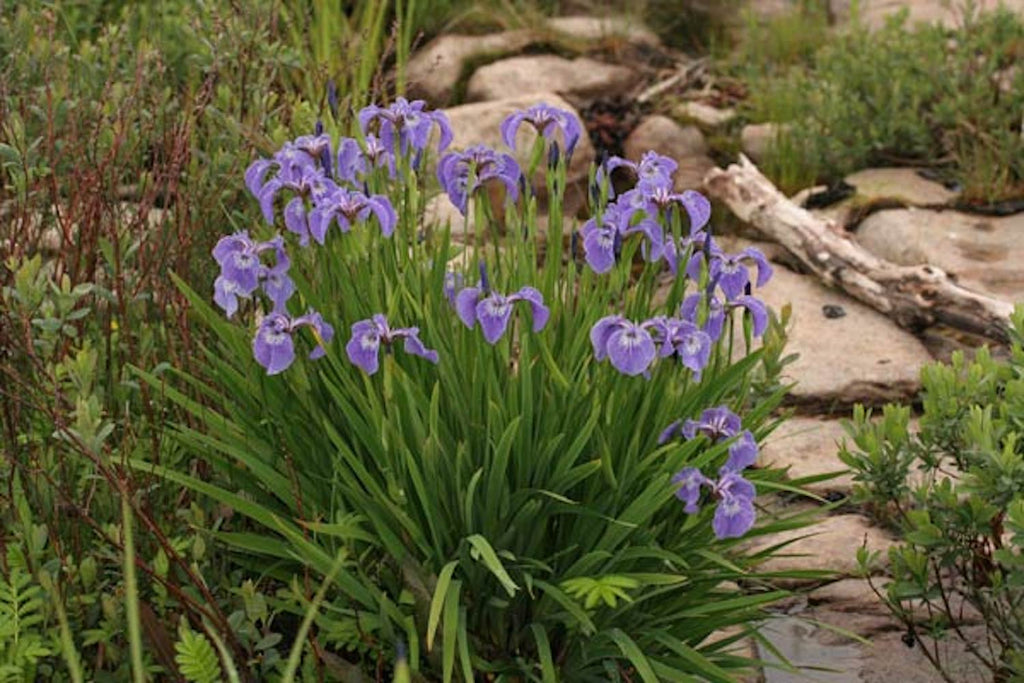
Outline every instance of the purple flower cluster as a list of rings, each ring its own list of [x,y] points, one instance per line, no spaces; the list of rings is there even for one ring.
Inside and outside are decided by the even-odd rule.
[[[269,298],[275,309],[283,308],[295,289],[294,284],[288,274],[290,262],[284,248],[283,238],[279,237],[263,242],[254,242],[244,230],[231,235],[221,238],[213,250],[213,255],[221,270],[214,284],[214,300],[225,312],[229,319],[238,310],[238,298],[251,298],[260,287]],[[276,257],[276,265],[268,266],[261,261],[261,254],[274,250]]]
[[[712,498],[718,501],[712,524],[714,532],[719,539],[741,537],[753,526],[756,516],[753,502],[756,494],[753,484],[743,478],[742,471],[756,462],[758,455],[757,443],[750,430],[741,430],[741,419],[725,406],[705,410],[698,420],[675,421],[659,436],[659,444],[665,443],[681,435],[688,441],[702,436],[714,443],[735,439],[729,447],[729,456],[725,464],[720,468],[718,480],[709,479],[698,468],[688,467],[675,474],[672,481],[680,485],[675,495],[685,503],[685,511],[689,514],[698,513],[702,487],[711,489]]]
[[[620,315],[611,315],[600,319],[591,329],[590,336],[596,359],[601,361],[607,358],[615,368],[624,374],[634,376],[646,373],[656,358],[678,357],[682,365],[690,369],[697,380],[709,361],[712,341],[709,335],[689,320],[657,316],[641,323],[632,322]]]
[[[323,245],[329,228],[335,223],[343,234],[373,218],[386,238],[392,235],[398,223],[396,211],[386,195],[371,195],[366,189],[370,178],[380,170],[393,179],[397,173],[396,154],[423,153],[435,126],[440,132],[439,150],[446,148],[452,137],[448,121],[442,112],[425,110],[425,102],[399,99],[389,107],[368,106],[358,114],[364,139],[342,138],[334,155],[331,138],[319,123],[314,135],[305,135],[284,144],[271,158],[257,160],[245,171],[245,185],[258,201],[266,224],[273,226],[276,220],[275,201],[283,196],[283,220],[286,230],[298,236],[300,246],[308,246],[310,237]],[[253,341],[254,356],[270,375],[284,371],[295,360],[293,334],[302,327],[312,328],[317,343],[309,357],[316,359],[326,354],[325,345],[333,339],[334,330],[314,310],[293,319],[287,311],[287,301],[296,289],[288,273],[290,262],[281,235],[265,242],[253,242],[245,231],[221,239],[212,253],[222,270],[215,282],[214,300],[231,318],[238,309],[238,298],[251,298],[260,287],[271,301],[271,312],[262,318]],[[376,360],[370,363],[369,350],[404,338],[406,351],[437,362],[436,352],[426,350],[419,339],[417,328],[390,329],[382,314],[353,325],[353,339],[346,348],[352,361],[371,374],[376,370]],[[273,249],[277,261],[272,267],[263,263],[260,255]]]

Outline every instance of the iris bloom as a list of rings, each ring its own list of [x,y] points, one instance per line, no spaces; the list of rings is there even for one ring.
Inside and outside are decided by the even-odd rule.
[[[391,329],[386,318],[383,314],[375,314],[371,318],[354,323],[351,328],[352,336],[346,347],[346,352],[350,361],[369,375],[375,374],[379,368],[379,356],[382,344],[389,352],[394,343],[400,339],[404,340],[403,348],[406,353],[419,356],[436,364],[439,358],[437,351],[427,349],[419,338],[419,329],[415,327]]]
[[[672,177],[678,167],[677,163],[672,158],[661,155],[653,151],[649,151],[644,154],[639,162],[632,162],[619,156],[611,156],[598,170],[598,180],[609,177],[615,169],[624,167],[630,169],[636,177],[638,185],[641,184],[650,189],[661,187],[668,189],[672,188],[673,184]]]
[[[601,361],[607,358],[618,371],[630,376],[640,375],[647,371],[657,354],[655,342],[647,328],[648,324],[639,324],[629,320],[620,315],[612,315],[600,319],[591,329],[590,336],[596,360]]]
[[[326,351],[322,344],[330,343],[334,334],[333,327],[324,321],[321,315],[311,310],[305,315],[293,319],[285,312],[275,311],[265,316],[260,323],[253,341],[253,352],[258,363],[266,369],[268,375],[275,375],[287,369],[294,361],[295,355],[293,335],[300,328],[306,326],[313,330],[317,340],[317,345],[309,355],[309,359],[316,359],[325,355]]]
[[[387,149],[381,141],[375,135],[367,135],[365,141],[365,147],[360,146],[359,142],[353,138],[343,138],[339,143],[337,158],[337,179],[353,184],[363,181],[374,168],[387,168],[389,177],[394,178],[395,174],[395,161],[393,153]]]
[[[305,136],[294,143],[289,142],[271,159],[260,159],[250,165],[245,175],[247,187],[258,200],[265,220],[269,225],[273,225],[275,220],[274,203],[277,196],[282,190],[290,190],[294,195],[285,207],[284,214],[286,229],[300,236],[300,245],[308,244],[307,200],[315,201],[335,187],[333,181],[327,177],[318,157],[314,157],[313,153],[322,148],[319,140],[328,136],[318,136]],[[267,181],[267,175],[275,167],[278,172]]]
[[[679,472],[673,476],[672,481],[681,485],[675,496],[685,503],[684,511],[691,515],[699,512],[698,502],[703,487],[711,488],[712,495],[718,502],[711,526],[718,539],[742,537],[753,526],[756,516],[753,501],[756,495],[755,487],[738,472],[723,468],[717,481],[707,478],[698,469],[690,467]]]
[[[532,329],[534,333],[540,332],[546,325],[550,315],[548,307],[544,305],[542,295],[537,289],[527,286],[510,295],[505,295],[491,291],[485,286],[462,288],[455,297],[455,308],[460,319],[468,328],[473,329],[479,323],[486,341],[494,345],[505,333],[511,317],[513,305],[517,302],[526,302],[530,306],[533,320]]]
[[[475,145],[462,152],[452,152],[444,155],[438,163],[437,176],[441,185],[455,206],[465,215],[469,197],[488,180],[498,180],[505,186],[507,194],[513,201],[518,197],[520,181],[522,174],[518,164],[512,156],[497,152],[483,145]],[[470,187],[470,175],[474,175],[474,184]]]
[[[716,408],[705,409],[702,413],[699,420],[688,419],[684,421],[678,420],[670,424],[660,435],[658,441],[659,445],[681,435],[688,440],[696,438],[698,434],[702,434],[714,442],[736,436],[741,428],[741,421],[739,417],[724,405]]]
[[[700,293],[694,293],[685,298],[680,307],[680,317],[693,323],[697,324],[700,305],[703,301],[707,301],[708,307],[708,313],[703,325],[703,330],[711,337],[712,341],[717,341],[721,336],[727,314],[736,309],[742,308],[751,316],[752,324],[752,332],[755,337],[760,337],[766,331],[768,323],[768,315],[767,308],[762,301],[752,296],[746,295],[740,296],[729,302],[724,302],[717,296],[713,295],[709,297]]]
[[[568,111],[551,106],[544,103],[540,103],[523,110],[517,111],[505,118],[500,127],[502,138],[506,145],[511,149],[515,149],[516,134],[524,122],[530,125],[547,140],[552,140],[556,131],[561,130],[567,156],[571,156],[582,134],[582,128],[577,118]]]
[[[368,196],[358,191],[337,187],[329,194],[323,197],[318,201],[309,216],[309,230],[315,240],[320,244],[324,243],[327,231],[332,222],[336,222],[343,233],[348,232],[354,223],[364,223],[373,215],[377,220],[383,235],[388,238],[393,234],[397,221],[397,215],[388,198],[383,195]]]
[[[673,476],[672,481],[680,485],[675,494],[685,505],[684,511],[692,515],[699,511],[698,503],[703,486],[710,488],[713,497],[718,501],[712,524],[715,535],[720,539],[741,537],[753,526],[756,515],[753,503],[756,493],[755,486],[741,475],[742,471],[757,461],[758,449],[755,439],[749,430],[740,431],[740,419],[725,406],[704,410],[699,421],[687,421],[680,430],[689,438],[694,438],[699,432],[714,441],[739,436],[729,447],[729,458],[719,471],[719,479],[712,480],[705,476],[696,467],[685,468]],[[666,441],[664,432],[658,443]],[[674,430],[678,422],[669,427]]]
[[[720,252],[711,258],[710,273],[712,280],[717,280],[719,286],[729,302],[744,294],[750,281],[750,273],[744,262],[749,260],[755,262],[757,269],[756,287],[763,287],[769,280],[773,272],[772,268],[761,251],[752,247],[748,247],[737,254],[729,255]]]
[[[283,239],[279,236],[269,241],[258,243],[251,240],[245,230],[232,235],[221,238],[213,250],[213,256],[222,269],[214,284],[214,299],[230,319],[238,309],[238,298],[250,298],[261,284],[276,308],[282,308],[294,290],[294,285],[287,273],[291,263],[284,249]],[[276,251],[276,264],[270,268],[261,262],[261,254],[269,250]]]
[[[651,320],[649,324],[656,330],[660,347],[660,356],[664,358],[675,355],[679,357],[681,363],[692,371],[695,379],[699,380],[703,369],[707,366],[710,356],[712,341],[708,334],[689,321],[661,316]]]
[[[647,238],[644,247],[644,256],[650,263],[659,260],[663,252],[663,231],[660,225],[648,218],[643,219],[634,225],[629,223],[629,216],[623,213],[616,204],[610,204],[600,218],[590,218],[581,228],[584,252],[588,264],[597,273],[602,274],[610,271],[618,258],[622,241],[631,235],[639,234]]]
[[[358,115],[359,122],[364,134],[370,133],[372,126],[376,122],[379,139],[388,150],[394,150],[397,140],[399,153],[405,154],[411,149],[421,152],[428,146],[431,132],[435,125],[439,129],[440,137],[438,151],[444,151],[452,141],[452,131],[446,115],[440,111],[427,111],[423,100],[408,101],[402,97],[398,97],[392,105],[386,108],[371,105],[361,110]]]

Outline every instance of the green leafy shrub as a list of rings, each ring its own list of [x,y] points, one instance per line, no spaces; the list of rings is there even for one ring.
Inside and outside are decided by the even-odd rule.
[[[808,169],[801,175],[831,181],[860,168],[873,165],[933,165],[946,169],[963,187],[967,201],[988,202],[1020,195],[1024,187],[1024,139],[1021,135],[1021,112],[1024,108],[1024,72],[1013,68],[1024,44],[1024,23],[1016,13],[1002,9],[982,14],[966,13],[964,23],[951,31],[932,24],[906,28],[906,13],[897,14],[876,32],[855,21],[849,29],[831,36],[807,62],[780,53],[777,61],[752,61],[745,66],[751,87],[749,106],[753,119],[790,122],[792,129],[766,164],[775,177],[789,167]],[[759,51],[771,57],[770,40]]]
[[[1024,308],[1019,308],[1014,316],[1014,339],[1008,360],[996,360],[987,349],[979,349],[971,361],[958,351],[949,365],[935,364],[922,369],[922,411],[916,430],[911,427],[909,407],[886,405],[881,420],[872,420],[869,413],[859,408],[849,429],[855,445],[842,448],[841,459],[855,471],[855,497],[900,534],[902,542],[890,552],[892,580],[885,592],[886,605],[912,634],[962,639],[970,653],[998,680],[1015,680],[1024,674],[1024,533],[1024,433]],[[949,665],[937,640],[930,646],[922,640],[922,648],[931,663],[941,670]],[[978,615],[985,625],[985,637],[979,641],[965,633],[965,624]]]

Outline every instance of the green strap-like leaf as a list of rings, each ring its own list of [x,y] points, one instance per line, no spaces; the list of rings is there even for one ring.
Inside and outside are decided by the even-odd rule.
[[[432,651],[433,644],[436,631],[440,618],[442,608],[445,603],[445,599],[451,580],[454,571],[458,564],[456,560],[445,565],[440,572],[434,592],[431,601],[428,620],[427,637],[426,644],[428,652]]]
[[[624,655],[636,669],[642,680],[646,683],[660,683],[658,676],[655,673],[651,664],[636,643],[624,632],[616,628],[608,632],[609,637],[614,641]]]
[[[493,548],[487,540],[479,534],[475,534],[467,537],[467,541],[480,553],[481,558],[485,565],[491,572],[501,583],[510,597],[514,596],[519,587],[511,578],[508,574]]]

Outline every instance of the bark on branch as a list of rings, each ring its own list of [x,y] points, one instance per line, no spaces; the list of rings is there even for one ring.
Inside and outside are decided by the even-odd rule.
[[[1002,342],[1008,341],[1009,319],[1014,307],[1011,303],[968,290],[958,285],[942,270],[932,265],[902,266],[881,259],[860,247],[831,221],[817,218],[782,195],[748,158],[741,155],[740,162],[725,169],[712,169],[705,178],[705,186],[711,196],[722,201],[739,217],[782,246],[822,280],[894,319],[901,326],[917,331],[934,324],[940,323]]]

